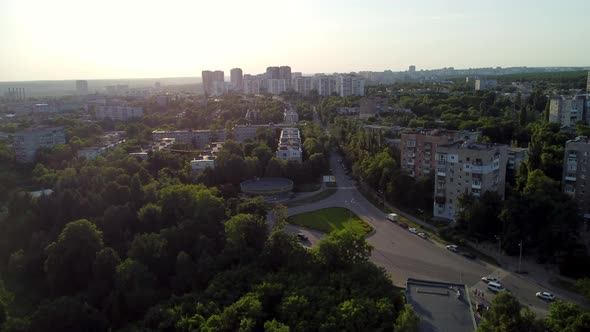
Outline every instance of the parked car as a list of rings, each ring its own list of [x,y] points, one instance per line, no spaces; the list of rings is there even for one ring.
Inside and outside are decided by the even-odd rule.
[[[296,235],[299,240],[306,241],[308,240],[308,237],[304,234],[300,232],[298,233],[296,234],[298,235]]]
[[[537,291],[536,296],[544,300],[549,301],[554,301],[555,299],[555,295],[551,293],[547,292],[538,292]]]
[[[394,213],[391,213],[387,214],[386,218],[391,221],[395,222],[398,221],[398,215]]]
[[[458,250],[458,246],[453,244],[449,245],[448,246],[447,244],[446,249],[453,252],[457,252]]]
[[[407,229],[412,233],[415,234],[419,233],[418,232],[417,228],[411,228]]]
[[[506,290],[500,283],[496,282],[489,282],[487,286],[490,291],[498,293],[496,292],[506,291]]]
[[[461,252],[460,254],[465,257],[469,259],[475,259],[477,256],[474,254],[470,252]]]
[[[409,226],[407,224],[400,222],[399,221],[398,225],[403,228],[406,229],[408,229]]]
[[[487,283],[492,282],[499,282],[499,279],[495,277],[491,276],[484,276],[486,277],[482,277],[481,280]]]
[[[427,237],[426,233],[418,233],[417,235],[422,238],[425,239],[427,239]]]

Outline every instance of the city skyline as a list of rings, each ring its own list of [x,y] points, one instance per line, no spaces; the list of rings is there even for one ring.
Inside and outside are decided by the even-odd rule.
[[[240,67],[245,73],[262,73],[268,65],[290,65],[294,72],[323,73],[360,71],[407,70],[410,65],[416,65],[416,70],[449,67],[462,68],[501,67],[588,66],[589,44],[583,42],[586,30],[584,14],[590,9],[590,4],[582,0],[563,1],[557,7],[553,1],[535,1],[479,3],[460,0],[447,3],[431,0],[408,3],[397,1],[346,2],[324,1],[320,4],[309,1],[292,2],[260,1],[253,2],[197,3],[186,1],[171,1],[164,6],[156,2],[127,1],[123,3],[103,1],[100,6],[90,6],[90,1],[57,0],[49,3],[33,0],[5,0],[0,5],[0,38],[4,41],[0,47],[0,81],[141,78],[164,77],[199,77],[202,70],[219,68],[229,72],[229,68]]]

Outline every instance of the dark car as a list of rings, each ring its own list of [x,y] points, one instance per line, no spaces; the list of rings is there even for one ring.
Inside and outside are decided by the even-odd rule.
[[[477,256],[474,254],[470,252],[461,252],[460,254],[469,259],[475,259]]]
[[[399,226],[405,229],[408,229],[409,226],[406,224],[401,222],[397,224],[399,225]]]

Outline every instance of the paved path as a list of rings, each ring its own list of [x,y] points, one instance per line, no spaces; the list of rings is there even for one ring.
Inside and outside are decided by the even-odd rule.
[[[386,220],[384,213],[368,201],[364,197],[356,188],[353,182],[345,173],[338,161],[339,156],[334,152],[330,159],[331,166],[339,187],[335,194],[325,199],[307,205],[289,208],[289,216],[329,207],[343,207],[351,210],[374,227],[376,231],[366,239],[374,248],[371,260],[389,273],[394,284],[404,287],[408,277],[423,279],[465,283],[469,287],[485,290],[484,297],[486,302],[493,298],[493,294],[486,290],[486,286],[481,280],[482,276],[490,275],[499,276],[503,285],[519,298],[522,303],[528,305],[535,312],[542,315],[546,315],[549,304],[535,297],[535,293],[542,290],[554,292],[561,299],[579,301],[570,294],[552,288],[547,284],[525,275],[515,274],[511,269],[503,269],[478,260],[470,260],[464,257],[446,250],[442,244],[422,239],[402,228]],[[309,245],[313,245],[321,236],[311,236]],[[290,225],[288,231],[298,232],[302,229]],[[423,223],[412,216],[407,216],[416,222]]]

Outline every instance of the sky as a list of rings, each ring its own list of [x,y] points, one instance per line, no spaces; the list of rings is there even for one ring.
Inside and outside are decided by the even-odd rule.
[[[99,0],[0,0],[0,81],[177,77],[200,76],[201,70],[224,70],[228,76],[230,68],[239,67],[246,73],[262,73],[268,65],[291,65],[292,71],[305,73],[398,70],[406,70],[410,64],[418,69],[530,66],[590,66],[589,20],[590,0],[498,0],[490,1],[468,0],[223,0]]]

